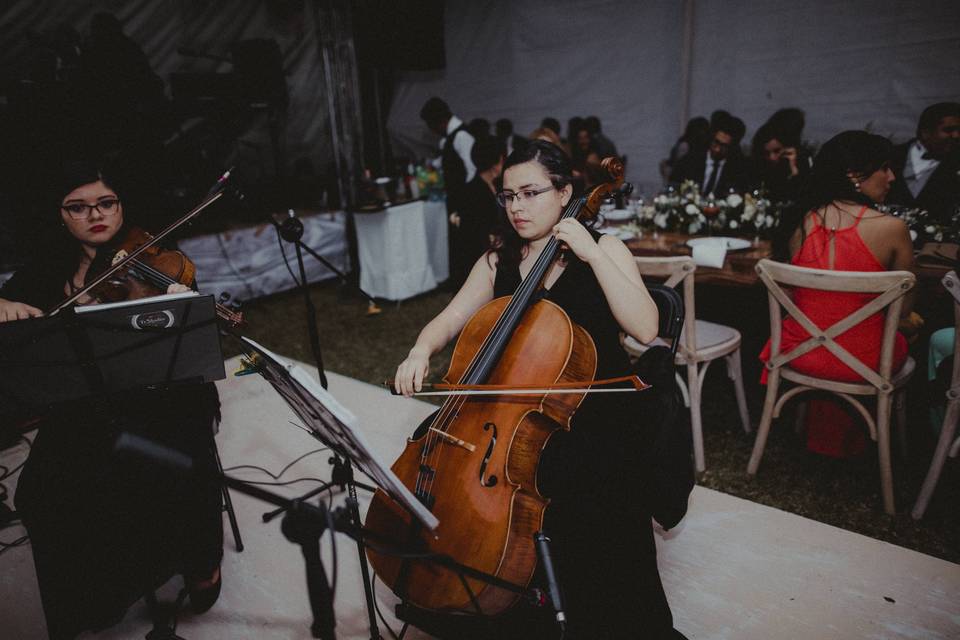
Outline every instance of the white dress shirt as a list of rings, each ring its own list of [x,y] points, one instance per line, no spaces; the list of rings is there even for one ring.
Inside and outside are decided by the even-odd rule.
[[[702,189],[705,189],[710,178],[715,163],[718,163],[717,177],[714,185],[712,186],[714,191],[721,180],[726,158],[716,161],[712,157],[709,152],[707,152],[705,168]]]
[[[907,161],[904,170],[903,176],[907,186],[915,199],[923,189],[934,171],[939,165],[939,160],[932,158],[924,158],[923,156],[927,151],[920,141],[916,140],[909,148]]]
[[[472,135],[465,131],[461,131],[457,133],[452,142],[454,149],[463,162],[466,170],[466,182],[470,182],[476,174],[476,168],[472,160],[471,153],[475,141]],[[464,123],[457,116],[454,115],[449,119],[446,131],[447,136]],[[446,136],[439,142],[439,147],[442,153],[443,147],[447,139]]]

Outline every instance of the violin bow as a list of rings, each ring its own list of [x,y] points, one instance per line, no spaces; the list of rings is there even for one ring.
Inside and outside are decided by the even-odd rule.
[[[421,388],[430,390],[415,392],[413,396],[486,395],[545,395],[579,393],[619,393],[644,391],[652,386],[635,375],[588,381],[578,381],[548,384],[522,385],[508,385],[486,384],[467,385],[443,383],[423,383]],[[592,387],[629,382],[631,387],[602,388],[598,389]],[[390,388],[393,395],[400,395],[394,388],[394,381],[388,380],[383,383]]]

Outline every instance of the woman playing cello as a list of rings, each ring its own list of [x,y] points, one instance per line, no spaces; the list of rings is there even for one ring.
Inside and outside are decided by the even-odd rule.
[[[557,431],[548,441],[536,473],[539,492],[551,500],[542,529],[552,540],[552,551],[567,602],[568,638],[678,638],[658,574],[650,516],[662,506],[663,496],[680,496],[684,506],[692,483],[682,444],[663,455],[654,419],[641,423],[639,394],[589,394],[574,415],[570,431]],[[629,250],[617,238],[588,230],[574,218],[560,220],[562,211],[573,196],[571,168],[564,152],[549,142],[535,141],[507,158],[498,199],[507,217],[498,246],[476,262],[465,283],[447,307],[423,329],[407,358],[397,367],[395,390],[409,396],[420,389],[429,368],[429,359],[459,333],[469,318],[489,300],[513,294],[552,236],[568,246],[565,257],[553,264],[543,281],[547,298],[559,306],[592,337],[597,351],[597,379],[630,374],[630,363],[618,340],[621,330],[646,343],[657,335],[657,310],[644,285]],[[549,614],[519,605],[499,618],[499,628],[475,632],[513,638],[557,637]],[[660,469],[680,460],[679,482],[669,480],[679,472]],[[471,630],[457,629],[457,637],[469,637]]]
[[[211,424],[219,415],[219,403],[213,383],[95,397],[58,406],[44,417],[18,483],[15,504],[30,537],[49,638],[73,638],[85,630],[106,628],[119,621],[132,603],[174,573],[184,573],[194,611],[201,612],[213,605],[220,591],[219,566],[222,554],[221,495],[217,485],[178,483],[116,460],[112,452],[115,437],[129,431],[190,455],[201,468],[215,469]],[[81,289],[86,281],[110,264],[113,246],[126,232],[123,203],[111,181],[94,166],[74,165],[66,169],[52,209],[58,209],[59,229],[49,236],[49,250],[14,275],[0,290],[0,321],[28,321]],[[175,283],[166,292],[186,291],[187,287]]]

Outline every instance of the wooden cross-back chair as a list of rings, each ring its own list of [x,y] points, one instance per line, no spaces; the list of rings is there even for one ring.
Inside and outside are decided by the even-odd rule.
[[[763,412],[747,470],[750,475],[757,473],[773,418],[778,417],[784,404],[801,393],[817,390],[831,392],[851,404],[865,420],[872,439],[877,442],[884,508],[888,514],[895,514],[890,454],[889,429],[893,394],[904,394],[906,385],[916,365],[909,356],[899,371],[892,371],[895,337],[905,294],[915,285],[916,277],[908,271],[868,272],[835,271],[806,268],[763,259],[757,263],[756,271],[767,289],[771,324],[770,358],[766,364],[768,379]],[[829,327],[822,329],[799,309],[783,286],[838,292],[877,294],[876,298]],[[875,371],[836,342],[835,338],[877,312],[885,314],[880,350],[879,370]],[[789,362],[819,347],[824,347],[863,378],[863,383],[841,382],[802,374],[789,367]],[[811,335],[808,339],[787,353],[780,352],[782,319],[781,308]],[[856,397],[876,397],[875,418]],[[778,396],[781,378],[797,385]],[[905,416],[901,410],[898,417],[903,429]],[[897,407],[904,407],[901,397]]]
[[[695,316],[694,275],[697,266],[689,256],[671,257],[636,257],[635,261],[641,274],[646,277],[665,279],[664,286],[669,288],[682,287],[684,319],[679,340],[673,340],[670,345],[675,354],[675,364],[686,367],[687,372],[686,381],[677,372],[676,379],[686,405],[690,410],[695,469],[699,472],[705,471],[705,459],[702,430],[701,406],[702,384],[711,361],[722,357],[726,360],[728,375],[733,383],[742,425],[746,432],[752,430],[743,385],[740,357],[741,333],[732,327],[699,320]],[[640,356],[648,347],[628,336],[624,341],[624,349],[633,356]]]
[[[947,456],[956,457],[960,448],[960,437],[956,437],[957,427],[960,420],[960,336],[954,335],[954,344],[952,374],[950,386],[946,393],[946,402],[944,419],[937,445],[927,474],[912,512],[912,518],[919,520],[923,515],[935,489]],[[941,280],[944,286],[954,299],[955,332],[960,325],[960,280],[956,271],[951,271]]]

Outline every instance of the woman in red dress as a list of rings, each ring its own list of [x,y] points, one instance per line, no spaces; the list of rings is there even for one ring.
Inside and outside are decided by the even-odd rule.
[[[870,272],[910,269],[913,259],[912,243],[906,225],[899,219],[875,210],[874,205],[884,201],[894,177],[888,165],[892,145],[886,138],[860,131],[846,131],[834,137],[821,148],[801,195],[797,208],[782,220],[774,248],[776,258],[798,266],[821,269]],[[808,449],[828,456],[845,457],[860,453],[865,445],[864,430],[836,403],[824,400],[811,400],[807,416]],[[872,294],[832,292],[798,288],[793,291],[793,302],[818,326],[826,328],[854,312],[876,296]],[[879,369],[880,347],[884,318],[878,312],[837,337],[836,342],[873,369]],[[863,378],[822,346],[817,348],[789,362],[791,368],[807,375],[847,382],[861,382]],[[782,351],[787,353],[810,336],[791,316],[782,325]],[[897,371],[907,357],[907,342],[903,335],[897,333],[892,370]],[[759,357],[765,362],[769,358],[769,342]],[[911,300],[907,299],[903,307],[904,317],[910,312]]]

